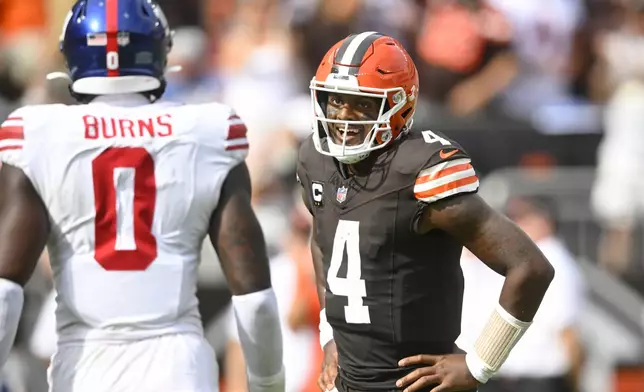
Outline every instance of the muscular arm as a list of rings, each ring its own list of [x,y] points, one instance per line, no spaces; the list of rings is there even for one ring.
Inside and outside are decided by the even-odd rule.
[[[5,163],[0,169],[0,307],[2,311],[0,315],[0,369],[4,366],[14,341],[22,309],[24,298],[22,288],[30,278],[44,249],[49,233],[49,221],[46,209],[30,181],[21,170]]]
[[[284,373],[282,363],[282,338],[276,298],[271,286],[269,265],[263,233],[251,206],[251,190],[249,174],[245,163],[241,163],[230,171],[223,185],[218,207],[212,217],[210,227],[210,239],[218,255],[230,288],[233,294],[232,302],[239,339],[246,362],[250,391],[281,391],[284,387]]]
[[[506,277],[498,303],[516,319],[527,322],[532,320],[554,275],[554,269],[534,243],[512,222],[492,209],[477,194],[466,194],[433,203],[427,206],[420,228],[423,233],[433,229],[441,229],[455,237],[490,268]]]
[[[225,275],[233,295],[243,295],[271,288],[271,283],[269,265],[264,236],[251,205],[251,189],[249,173],[245,163],[241,163],[230,171],[223,185],[218,206],[211,219],[209,233],[211,241],[218,255]]]
[[[337,349],[333,335],[333,330],[326,318],[325,304],[326,278],[324,273],[324,269],[322,252],[316,241],[317,232],[315,219],[313,217],[311,239],[311,244],[310,244],[316,279],[316,284],[321,311],[320,314],[319,335],[321,348],[324,352],[323,370],[318,380],[318,386],[320,390],[329,391],[334,390],[338,366],[338,358]]]
[[[27,176],[20,169],[4,163],[0,169],[0,277],[24,286],[30,278],[46,245],[49,234],[49,219],[47,211],[39,196]]]
[[[320,304],[320,309],[325,309],[325,280],[322,253],[320,248],[316,241],[316,237],[317,233],[316,230],[315,217],[312,222],[311,241],[310,245],[314,267],[316,282],[316,286],[318,295],[318,299]]]

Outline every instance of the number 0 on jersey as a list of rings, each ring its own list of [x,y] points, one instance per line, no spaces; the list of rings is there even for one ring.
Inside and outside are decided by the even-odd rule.
[[[157,243],[152,231],[156,199],[156,185],[154,160],[145,148],[137,147],[113,147],[105,150],[92,161],[94,196],[96,212],[95,219],[95,259],[105,270],[138,271],[147,269],[157,256]]]

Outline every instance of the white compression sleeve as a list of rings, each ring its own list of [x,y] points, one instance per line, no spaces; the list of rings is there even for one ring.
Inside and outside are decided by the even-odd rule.
[[[23,306],[24,299],[23,288],[19,285],[7,279],[0,278],[0,370],[4,367],[14,342]]]
[[[232,297],[232,301],[240,342],[246,362],[249,382],[250,392],[284,392],[283,348],[281,330],[276,297],[272,288],[248,294]]]

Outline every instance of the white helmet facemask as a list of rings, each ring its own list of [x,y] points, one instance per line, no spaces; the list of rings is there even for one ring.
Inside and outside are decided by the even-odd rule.
[[[348,164],[356,163],[364,159],[373,151],[384,147],[392,137],[390,119],[396,113],[407,103],[406,93],[402,87],[384,89],[359,86],[356,76],[330,74],[326,81],[317,81],[314,77],[310,84],[313,119],[312,124],[314,145],[317,151],[324,155],[331,156],[343,163]],[[319,100],[320,96],[325,97],[330,93],[353,95],[380,99],[380,107],[376,120],[369,120],[361,121],[328,119],[325,112],[326,102],[321,103]],[[356,145],[346,145],[346,136],[352,126],[368,126],[371,125],[371,129],[367,133],[362,142]],[[329,124],[343,124],[341,143],[332,137]],[[392,93],[394,106],[388,110],[387,98]]]

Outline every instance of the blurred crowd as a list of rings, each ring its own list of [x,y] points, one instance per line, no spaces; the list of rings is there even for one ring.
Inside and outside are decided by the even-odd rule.
[[[601,231],[597,243],[596,262],[616,277],[627,277],[643,269],[637,256],[639,215],[644,211],[644,177],[639,172],[644,166],[644,0],[159,0],[175,33],[169,65],[181,65],[183,70],[169,74],[166,98],[188,102],[219,101],[232,105],[247,124],[251,148],[248,160],[253,186],[253,201],[267,238],[287,348],[285,352],[288,391],[314,391],[321,360],[317,335],[318,311],[308,244],[311,217],[301,203],[294,172],[299,143],[309,135],[311,114],[309,82],[325,52],[337,41],[354,32],[377,30],[400,40],[415,60],[420,73],[420,93],[415,125],[426,128],[470,129],[482,139],[494,138],[493,130],[480,126],[485,123],[514,132],[528,132],[554,138],[563,135],[596,135],[599,144],[586,159],[596,164],[588,205]],[[46,73],[65,70],[57,47],[62,23],[73,0],[0,0],[0,120],[21,105],[72,101],[64,81],[46,81]],[[514,219],[527,231],[534,229],[536,238],[563,272],[551,315],[542,315],[544,334],[562,342],[556,347],[543,347],[538,339],[525,342],[549,351],[541,357],[556,358],[541,374],[523,374],[524,368],[509,365],[505,387],[515,391],[529,390],[512,384],[522,377],[573,378],[573,390],[581,390],[578,378],[583,354],[574,334],[575,316],[587,295],[573,256],[556,237],[556,214],[540,200],[508,201],[504,208],[514,208]],[[55,343],[50,275],[45,254],[41,268],[30,283],[26,309],[13,358],[5,370],[5,379],[12,391],[43,391],[46,386],[44,369]],[[205,243],[200,286],[201,312],[222,366],[222,391],[245,391],[243,358],[230,324],[228,294],[211,247]],[[553,163],[547,156],[525,157],[528,166],[547,166]],[[478,282],[492,299],[500,286],[491,276],[488,285]],[[485,167],[485,152],[466,144],[471,155]],[[466,278],[476,267],[467,253],[462,261]],[[491,140],[505,150],[518,148],[501,140]]]

